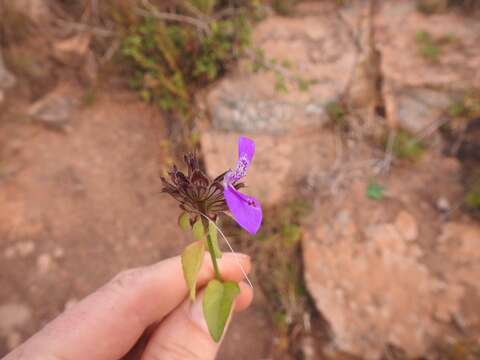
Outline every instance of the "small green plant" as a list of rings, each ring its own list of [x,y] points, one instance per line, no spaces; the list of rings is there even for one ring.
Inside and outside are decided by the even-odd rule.
[[[449,115],[450,116],[454,118],[466,116],[468,114],[468,110],[465,106],[465,105],[462,98],[461,100],[458,100],[451,103],[448,108],[447,111]]]
[[[335,101],[327,103],[325,109],[328,116],[331,122],[342,130],[346,130],[348,127],[348,123],[346,119],[347,112],[347,108],[341,102]]]
[[[456,339],[450,339],[445,341],[438,344],[434,350],[431,358],[435,358],[449,360],[476,360],[480,359],[480,345],[479,341],[467,336],[462,337],[464,338]]]
[[[416,139],[408,132],[403,130],[399,130],[394,139],[393,144],[392,151],[398,158],[412,160],[419,160],[423,154],[425,150],[425,145],[421,142]]]
[[[451,103],[447,109],[448,114],[453,118],[474,118],[480,116],[480,90],[470,90],[464,94],[461,98],[455,100]]]
[[[430,33],[426,31],[421,30],[416,33],[415,38],[418,54],[426,60],[432,63],[438,63],[444,50],[444,47],[450,45],[458,44],[459,40],[455,34],[449,33],[441,36],[435,37]]]
[[[441,49],[438,43],[434,39],[430,33],[425,31],[418,31],[416,34],[416,42],[419,54],[421,56],[425,59],[433,63],[438,63],[441,53]]]
[[[477,174],[473,176],[473,180],[469,184],[467,192],[465,196],[465,203],[470,209],[475,210],[480,210],[480,174],[477,173]]]
[[[479,210],[480,208],[480,188],[475,188],[477,189],[473,189],[468,192],[465,198],[465,202],[468,207],[475,210]]]
[[[279,93],[288,93],[289,89],[287,82],[294,83],[300,91],[304,92],[309,90],[310,86],[314,83],[314,81],[306,79],[299,75],[295,74],[292,63],[286,59],[281,60],[273,59],[267,59],[262,48],[256,48],[253,53],[252,60],[251,69],[253,72],[266,71],[272,71],[275,77],[275,90]]]
[[[385,192],[385,188],[381,185],[375,182],[372,182],[368,184],[366,192],[366,196],[370,199],[375,200],[381,200],[384,198]]]
[[[96,92],[94,88],[90,88],[86,90],[81,99],[81,102],[83,106],[88,107],[93,106],[96,100],[97,96]]]
[[[282,73],[276,72],[275,75],[275,90],[279,93],[288,93],[288,89],[286,83],[285,78]]]

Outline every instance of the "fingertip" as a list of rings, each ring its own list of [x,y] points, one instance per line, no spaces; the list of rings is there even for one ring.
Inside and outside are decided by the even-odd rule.
[[[235,312],[240,312],[244,310],[250,306],[253,300],[254,292],[253,294],[253,289],[246,283],[242,281],[242,282],[239,283],[240,290],[240,294],[238,296],[235,301],[235,309],[234,307]]]

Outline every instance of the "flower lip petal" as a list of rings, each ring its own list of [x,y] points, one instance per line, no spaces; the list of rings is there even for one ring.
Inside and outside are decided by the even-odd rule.
[[[240,136],[238,140],[238,158],[240,159],[244,157],[246,158],[249,164],[250,164],[253,158],[255,151],[255,142],[249,138],[242,136]]]
[[[240,193],[233,186],[229,185],[224,188],[224,197],[227,205],[232,215],[238,224],[247,231],[252,234],[256,233],[260,227],[262,220],[262,210],[258,201],[253,197]]]

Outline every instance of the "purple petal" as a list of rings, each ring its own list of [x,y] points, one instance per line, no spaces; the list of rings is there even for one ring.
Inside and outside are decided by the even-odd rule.
[[[224,196],[229,209],[237,223],[251,234],[255,234],[260,227],[262,220],[262,210],[258,201],[253,197],[241,193],[229,185],[224,188]]]
[[[250,164],[254,155],[255,151],[255,142],[252,140],[246,137],[242,136],[240,136],[238,140],[238,158],[240,159],[245,156],[249,163]]]

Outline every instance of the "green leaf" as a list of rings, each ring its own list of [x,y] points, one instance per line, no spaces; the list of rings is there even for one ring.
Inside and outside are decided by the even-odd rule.
[[[216,258],[220,258],[222,257],[222,253],[218,244],[218,234],[217,229],[214,223],[213,222],[209,222],[209,234],[211,242],[212,242],[213,248],[215,255]]]
[[[200,218],[194,223],[194,224],[192,228],[193,235],[195,239],[201,241],[205,242],[205,230],[203,226],[203,224]]]
[[[286,246],[292,246],[296,244],[297,244],[301,237],[301,231],[300,226],[293,224],[288,223],[283,225],[281,233],[284,240]]]
[[[216,3],[216,0],[189,0],[189,3],[206,15],[210,15],[211,14]]]
[[[199,271],[203,261],[205,249],[205,241],[196,241],[185,248],[182,253],[181,258],[183,272],[185,280],[190,291],[190,297],[193,301],[195,299],[196,291],[196,284]]]
[[[215,342],[218,342],[221,338],[226,324],[231,312],[235,297],[240,293],[240,289],[237,283],[233,282],[227,282],[223,283],[217,280],[211,280],[208,284],[205,291],[203,301],[203,310],[210,334]]]
[[[369,198],[375,200],[381,200],[384,196],[385,189],[382,185],[375,183],[370,183],[367,188],[366,195]]]
[[[184,213],[181,213],[178,219],[178,223],[181,229],[184,231],[188,230],[190,226],[189,217],[189,216],[186,212],[182,212]]]

